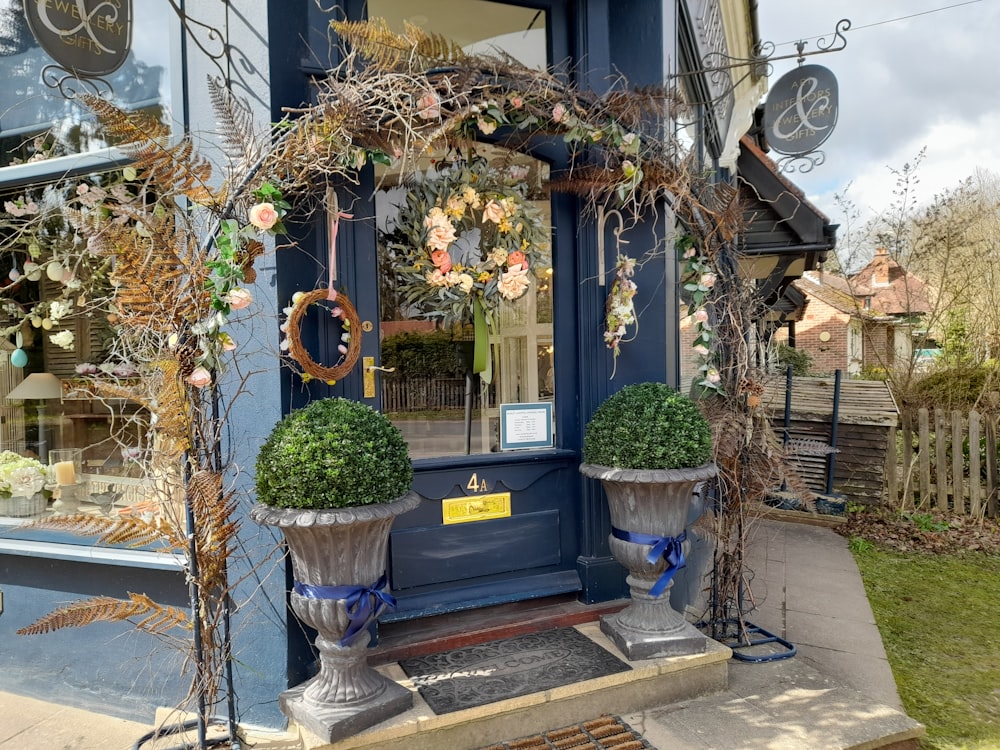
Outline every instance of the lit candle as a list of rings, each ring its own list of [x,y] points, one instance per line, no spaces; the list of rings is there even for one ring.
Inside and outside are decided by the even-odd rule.
[[[76,484],[76,471],[74,461],[61,461],[54,464],[54,468],[56,480],[59,485],[72,485]]]

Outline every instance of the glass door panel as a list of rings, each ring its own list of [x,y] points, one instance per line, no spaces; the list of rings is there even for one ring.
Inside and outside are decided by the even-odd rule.
[[[500,147],[477,144],[475,151],[460,157],[442,152],[428,157],[425,171],[414,181],[402,185],[389,169],[382,172],[376,202],[380,275],[381,408],[405,435],[414,459],[496,452],[500,446],[499,405],[555,401],[552,313],[551,215],[548,198],[540,188],[547,181],[547,164]],[[483,312],[476,326],[476,306]]]

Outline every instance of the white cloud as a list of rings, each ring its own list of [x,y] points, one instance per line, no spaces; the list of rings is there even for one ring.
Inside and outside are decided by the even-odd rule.
[[[809,57],[806,62],[823,65],[833,71],[839,81],[840,109],[836,132],[822,146],[827,161],[810,173],[789,175],[834,222],[843,218],[832,197],[850,184],[849,197],[865,214],[879,213],[890,205],[896,180],[890,169],[900,169],[926,147],[926,156],[917,172],[919,201],[926,203],[937,193],[954,188],[978,169],[1000,173],[1000,97],[996,96],[995,72],[1000,66],[1000,4],[989,0],[970,1],[938,12],[928,12],[957,3],[947,0],[842,0],[835,4],[796,0],[762,0],[759,7],[761,39],[779,44],[774,55],[794,54],[794,40],[808,38],[807,52],[817,50],[816,34],[829,42],[838,19],[849,18],[853,27],[844,34],[848,44],[843,51]],[[772,81],[796,65],[794,60],[775,62]],[[912,17],[888,23],[881,22],[906,16]]]

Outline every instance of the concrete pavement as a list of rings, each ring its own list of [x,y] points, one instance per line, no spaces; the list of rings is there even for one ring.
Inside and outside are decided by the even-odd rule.
[[[653,747],[662,750],[754,749],[783,750],[859,750],[878,747],[909,748],[923,728],[902,713],[897,691],[858,571],[844,539],[828,528],[769,520],[757,521],[749,533],[747,567],[752,573],[751,589],[757,608],[750,621],[796,644],[796,657],[760,665],[729,660],[727,689],[685,700],[665,700],[651,707],[649,691],[630,693],[631,687],[614,688],[604,695],[643,695],[633,711],[616,709]],[[128,750],[149,726],[0,692],[0,750]],[[477,719],[459,712],[442,717],[398,718],[328,748],[474,748],[488,743],[471,744]],[[575,704],[566,689],[551,699],[550,713],[535,717],[552,729],[594,716],[577,717],[573,705],[595,705],[593,686],[580,683],[581,704]],[[490,718],[490,743],[530,734],[515,705],[503,708],[496,703],[497,711]],[[253,745],[260,748],[314,748],[323,746],[292,732],[253,737]],[[579,629],[600,643],[603,637],[595,623]],[[536,712],[550,700],[532,700]]]

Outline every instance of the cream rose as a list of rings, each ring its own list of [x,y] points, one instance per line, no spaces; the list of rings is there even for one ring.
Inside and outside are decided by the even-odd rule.
[[[206,368],[199,366],[194,369],[191,374],[187,376],[186,381],[191,385],[197,388],[202,388],[208,385],[212,382],[212,375]]]
[[[444,226],[441,225],[432,227],[428,232],[426,244],[435,250],[440,251],[446,251],[455,240],[456,236],[454,227],[449,224]]]
[[[485,206],[483,210],[483,219],[498,225],[505,215],[505,213],[503,206],[495,200],[490,200]]]
[[[502,297],[508,300],[513,300],[517,299],[524,294],[528,287],[529,281],[526,269],[522,269],[510,270],[502,274],[498,281],[498,290]]]
[[[474,280],[472,276],[462,272],[458,277],[458,284],[462,291],[467,294],[472,290],[474,284]]]
[[[252,304],[253,298],[251,294],[248,290],[241,288],[233,288],[227,295],[226,300],[232,310],[240,310],[245,308]]]
[[[256,205],[250,209],[249,220],[252,225],[262,230],[270,230],[279,221],[279,216],[273,204],[268,202],[264,202]]]

